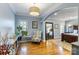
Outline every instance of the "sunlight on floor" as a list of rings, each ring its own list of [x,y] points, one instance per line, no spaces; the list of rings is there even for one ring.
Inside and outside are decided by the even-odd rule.
[[[25,44],[27,43],[21,43],[21,46],[19,48],[21,49],[18,50],[18,54],[23,55],[70,55],[71,53],[71,52],[63,48],[62,43],[61,41],[52,39],[53,40],[48,40],[45,42],[41,42],[40,44],[32,43],[32,42]]]

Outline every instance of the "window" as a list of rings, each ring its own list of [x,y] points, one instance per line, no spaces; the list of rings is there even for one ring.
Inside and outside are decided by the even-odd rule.
[[[26,31],[28,27],[27,26],[27,22],[25,21],[21,21],[20,24],[21,27],[22,25],[22,30],[25,31]]]

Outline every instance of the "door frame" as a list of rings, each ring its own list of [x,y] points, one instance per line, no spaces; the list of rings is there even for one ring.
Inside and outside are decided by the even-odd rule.
[[[46,24],[52,24],[52,29],[53,33],[52,31],[53,36],[52,39],[54,39],[54,33],[53,22],[45,22],[45,40],[47,40],[46,35]]]

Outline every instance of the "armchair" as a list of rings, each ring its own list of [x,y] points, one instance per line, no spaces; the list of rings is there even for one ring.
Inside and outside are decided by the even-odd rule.
[[[32,42],[40,42],[41,40],[41,31],[36,31],[32,37]]]

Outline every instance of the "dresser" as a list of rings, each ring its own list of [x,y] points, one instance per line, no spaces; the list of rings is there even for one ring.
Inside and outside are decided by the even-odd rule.
[[[69,43],[76,42],[78,41],[78,34],[66,33],[62,33],[61,36],[62,41],[65,41]]]

